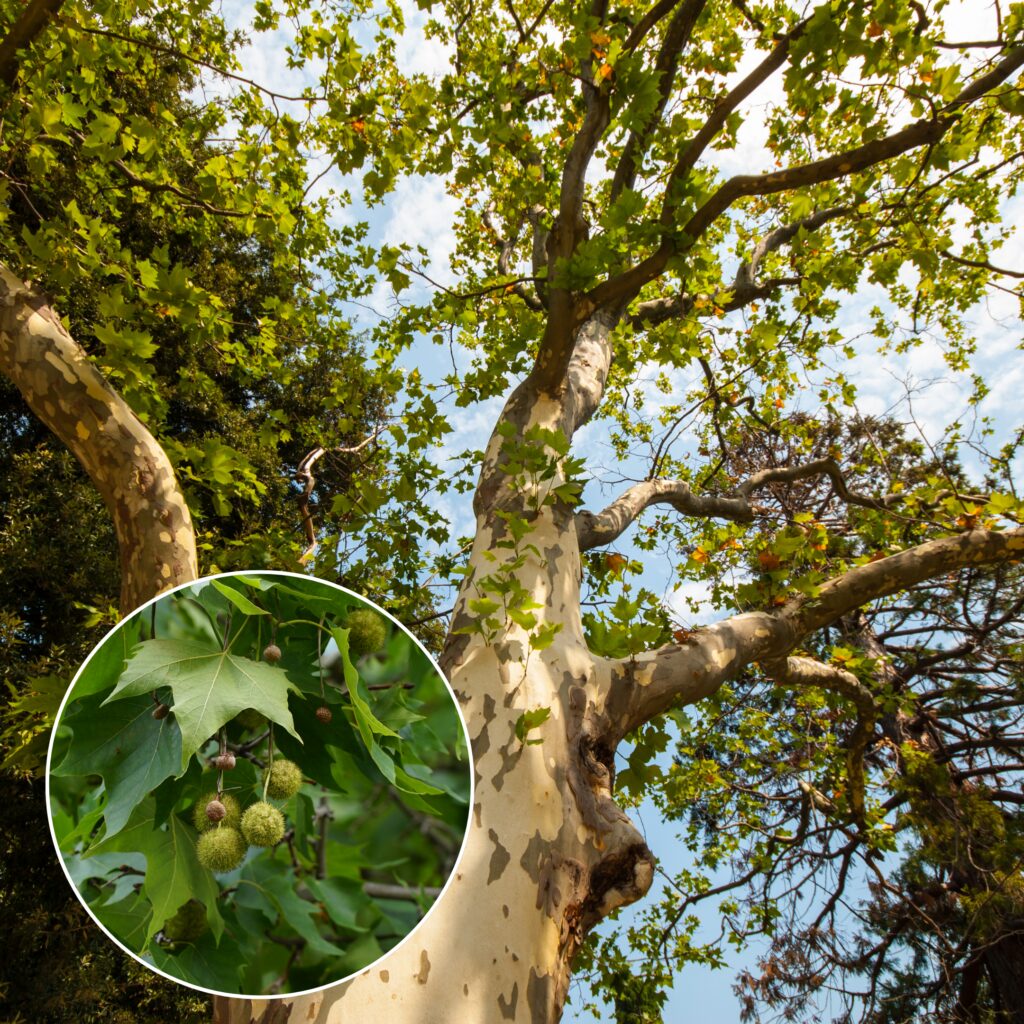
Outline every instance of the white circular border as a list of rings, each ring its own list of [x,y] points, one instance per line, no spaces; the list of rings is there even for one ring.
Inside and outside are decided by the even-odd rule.
[[[74,894],[96,925],[115,945],[149,970],[176,984],[217,997],[254,1000],[288,999],[317,993],[348,982],[370,971],[412,938],[441,902],[455,877],[466,848],[472,821],[475,792],[475,776],[471,743],[467,725],[452,686],[434,658],[415,635],[392,615],[364,596],[338,584],[313,576],[280,570],[251,569],[212,574],[192,580],[162,592],[140,605],[109,630],[94,646],[73,677],[56,715],[47,750],[45,782],[45,795],[47,823],[59,864]],[[460,723],[466,745],[470,787],[465,830],[460,848],[449,874],[437,897],[417,924],[393,947],[380,957],[356,972],[322,986],[306,990],[268,995],[217,991],[185,981],[162,970],[130,949],[102,923],[88,905],[68,872],[54,831],[50,790],[51,763],[58,725],[76,684],[95,653],[121,628],[126,619],[181,590],[221,578],[234,578],[240,576],[275,576],[316,582],[334,589],[367,605],[388,619],[406,633],[435,669],[450,695]]]

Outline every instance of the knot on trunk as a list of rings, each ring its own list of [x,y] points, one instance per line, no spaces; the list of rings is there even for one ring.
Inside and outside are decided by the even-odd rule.
[[[652,883],[656,860],[646,844],[641,840],[610,850],[590,872],[589,891],[581,908],[581,919],[584,930],[588,930],[617,908],[639,900],[646,894]],[[637,835],[636,830],[630,825],[631,830]]]
[[[652,884],[655,859],[640,833],[612,797],[614,778],[614,749],[603,737],[606,731],[588,717],[589,703],[584,689],[578,686],[571,689],[567,720],[570,755],[568,777],[583,824],[593,832],[593,846],[599,853],[595,861],[591,861],[584,885],[580,888],[575,910],[582,935],[615,909],[642,898]]]

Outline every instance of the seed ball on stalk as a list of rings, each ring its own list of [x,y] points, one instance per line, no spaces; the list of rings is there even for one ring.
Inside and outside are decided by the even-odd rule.
[[[224,753],[217,756],[213,759],[213,764],[218,770],[225,771],[233,770],[236,765],[236,758],[234,754],[230,753]]]
[[[153,709],[151,713],[153,718],[157,720],[161,720],[166,718],[170,711],[170,706],[164,703],[158,703]]]
[[[329,707],[324,704],[316,709],[315,715],[320,722],[327,724],[331,722],[333,717],[333,713]]]
[[[383,618],[371,609],[362,609],[351,612],[347,617],[346,625],[349,630],[349,648],[357,656],[362,656],[378,650],[384,645],[387,639],[387,626]]]
[[[272,664],[280,661],[282,656],[281,649],[275,644],[271,643],[266,646],[263,651],[263,659]]]
[[[237,829],[241,816],[241,808],[239,802],[233,795],[225,793],[219,795],[215,792],[209,792],[201,797],[195,804],[193,814],[193,823],[197,830],[202,833],[206,831],[219,821],[224,826]],[[223,816],[218,819],[209,817],[209,808],[214,804],[219,804],[224,810]]]
[[[303,778],[302,771],[293,761],[285,759],[277,759],[269,766],[269,780],[267,784],[267,795],[275,799],[289,799],[297,793],[302,786]]]
[[[271,847],[284,837],[285,825],[283,814],[275,807],[263,800],[248,807],[242,815],[241,828],[245,841],[255,847]]]
[[[165,921],[162,929],[165,937],[171,942],[191,942],[197,940],[207,931],[208,927],[206,908],[198,901],[193,899],[182,905],[171,918]]]
[[[222,873],[232,871],[242,863],[246,854],[247,844],[241,833],[236,828],[228,827],[222,823],[201,834],[196,845],[197,859],[202,866],[215,873]]]

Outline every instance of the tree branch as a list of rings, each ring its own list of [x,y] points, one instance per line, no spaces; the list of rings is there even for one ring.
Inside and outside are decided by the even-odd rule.
[[[633,187],[639,167],[648,144],[652,127],[659,122],[670,97],[677,75],[680,56],[690,40],[695,25],[706,4],[706,0],[684,0],[670,23],[655,61],[654,70],[658,75],[658,102],[640,128],[630,132],[615,171],[610,191],[610,202],[614,202],[625,189]],[[630,41],[636,33],[635,29],[624,47],[624,52],[630,52]]]
[[[819,688],[837,693],[855,705],[857,721],[846,745],[846,765],[850,810],[855,821],[862,824],[865,816],[865,787],[864,756],[873,733],[878,710],[871,692],[850,672],[836,666],[823,663],[810,657],[790,657],[762,663],[765,672],[782,685],[797,688]]]
[[[769,278],[758,283],[757,277],[763,257],[785,246],[802,231],[813,232],[825,224],[850,212],[850,207],[843,205],[823,209],[795,222],[776,227],[756,245],[749,259],[740,265],[731,285],[712,295],[712,303],[725,312],[731,312],[745,307],[753,302],[768,298],[782,287],[799,285],[801,278],[794,276]],[[669,320],[689,315],[695,307],[695,297],[685,292],[679,295],[661,297],[638,304],[629,319],[634,330],[643,330]]]
[[[610,86],[607,80],[597,82],[590,73],[591,61],[589,57],[583,62],[582,75],[585,110],[583,124],[574,138],[563,168],[559,194],[559,211],[546,241],[548,277],[548,315],[535,364],[530,375],[532,385],[542,392],[553,393],[562,387],[573,350],[576,329],[584,321],[577,316],[577,300],[575,294],[555,281],[557,264],[571,258],[578,245],[587,238],[588,228],[582,212],[587,169],[598,144],[610,121]],[[592,14],[603,16],[607,0],[594,0]]]
[[[929,541],[888,557],[856,567],[822,585],[816,596],[797,596],[775,611],[745,612],[695,632],[685,644],[674,644],[613,663],[612,693],[609,704],[615,741],[673,705],[693,703],[711,694],[752,662],[783,658],[806,636],[871,602],[964,567],[997,564],[1024,558],[1024,528],[1008,531],[974,530]]]
[[[364,882],[362,888],[369,897],[398,900],[405,900],[417,902],[424,898],[436,898],[442,890],[438,887],[414,887],[384,883]]]
[[[30,0],[22,9],[16,20],[0,43],[0,79],[8,88],[14,85],[20,67],[22,52],[39,36],[62,6],[65,0]]]
[[[330,451],[334,454],[351,454],[358,453],[378,438],[387,425],[383,423],[362,441],[352,446],[327,449],[319,445],[306,454],[299,464],[294,475],[295,482],[304,485],[297,501],[302,518],[301,523],[307,545],[300,559],[303,564],[307,563],[316,551],[317,544],[314,520],[310,507],[310,498],[316,483],[313,468],[318,460]]]
[[[751,522],[759,510],[749,500],[755,491],[772,483],[789,483],[821,476],[828,476],[839,498],[849,504],[880,510],[888,509],[902,499],[897,493],[877,498],[850,490],[837,462],[829,457],[798,466],[773,468],[760,471],[739,484],[731,495],[695,495],[687,482],[676,480],[650,480],[634,485],[598,514],[583,510],[576,515],[577,534],[581,551],[611,543],[648,507],[655,504],[669,505],[684,515],[706,518],[718,518],[741,522]]]
[[[602,306],[625,302],[635,297],[645,284],[660,275],[673,255],[690,248],[738,198],[753,196],[765,196],[847,177],[924,145],[935,145],[956,121],[958,112],[1006,80],[1024,65],[1024,45],[1011,49],[991,71],[979,77],[932,118],[920,120],[894,133],[823,159],[760,175],[737,175],[724,182],[679,230],[673,228],[677,207],[673,186],[678,178],[689,170],[690,151],[716,121],[716,113],[685,150],[670,178],[659,220],[663,233],[661,242],[654,252],[627,270],[597,285],[578,305],[578,316],[584,318]]]
[[[695,494],[687,482],[676,480],[649,480],[632,486],[598,514],[583,510],[576,515],[576,527],[580,550],[585,551],[611,543],[626,530],[645,509],[654,504],[668,505],[684,515],[705,518],[718,518],[747,522],[753,519],[753,511],[745,498]]]
[[[92,480],[111,513],[121,552],[121,609],[127,613],[162,590],[197,577],[195,542],[189,511],[168,458],[156,440],[120,396],[109,385],[68,332],[45,296],[0,265],[0,369],[18,388],[32,412],[72,451]]]

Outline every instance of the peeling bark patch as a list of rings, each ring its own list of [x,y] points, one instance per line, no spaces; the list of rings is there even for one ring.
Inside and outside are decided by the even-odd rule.
[[[518,999],[518,983],[514,983],[510,995],[510,999],[506,1001],[504,994],[499,994],[498,1001],[498,1006],[501,1011],[503,1019],[515,1021]]]
[[[554,917],[563,897],[561,883],[564,879],[573,891],[578,887],[584,875],[584,867],[579,861],[564,857],[548,843],[543,840],[538,830],[531,839],[520,861],[521,868],[537,883],[536,909],[543,909],[546,915]]]
[[[520,860],[520,865],[530,878],[536,882],[540,880],[541,865],[545,857],[548,845],[540,835],[539,831],[535,831],[526,848]]]
[[[502,760],[501,767],[490,780],[494,790],[500,791],[503,787],[505,775],[514,769],[522,755],[524,748],[514,737],[510,742],[500,749]],[[508,753],[509,748],[514,742],[519,748],[512,754]]]
[[[474,759],[478,761],[485,755],[490,748],[489,725],[495,718],[496,701],[492,695],[488,694],[484,696],[483,709],[484,723],[479,732],[472,742]]]
[[[536,968],[531,968],[527,989],[527,1001],[530,1011],[531,1024],[544,1024],[553,1018],[548,1008],[553,1009],[555,986],[555,980],[552,975],[546,974],[542,976],[537,974]]]
[[[488,836],[495,846],[490,859],[489,872],[487,883],[489,885],[501,877],[510,861],[511,857],[507,850],[499,841],[498,834],[492,829],[488,829]]]
[[[389,982],[390,975],[388,970],[382,970],[379,972],[379,976],[382,982],[387,983]]]
[[[473,752],[474,758],[479,761],[487,752],[490,748],[490,740],[488,732],[488,725],[485,724],[472,742]]]
[[[503,905],[502,908],[503,916],[507,919],[510,913],[509,907],[507,905]]]
[[[415,975],[417,981],[421,984],[426,984],[428,979],[431,967],[430,961],[426,950],[424,948],[420,955],[420,967],[419,972]]]

